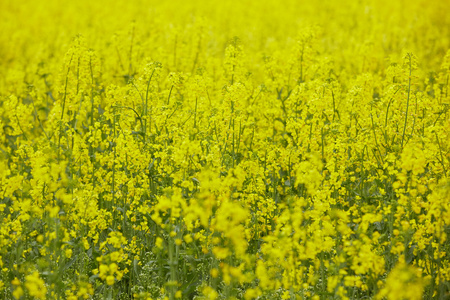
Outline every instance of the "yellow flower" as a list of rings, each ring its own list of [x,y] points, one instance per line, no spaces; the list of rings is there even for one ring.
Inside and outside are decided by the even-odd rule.
[[[212,249],[212,251],[213,253],[217,259],[223,259],[227,258],[230,254],[229,249],[227,248],[219,247],[217,246]]]
[[[24,284],[28,291],[30,295],[39,299],[46,299],[47,295],[47,288],[45,284],[44,280],[41,279],[38,272],[35,272],[31,274],[26,276],[25,277],[25,284]]]
[[[15,286],[19,286],[21,284],[20,280],[16,277],[11,281],[11,284]]]
[[[219,270],[216,268],[212,268],[210,271],[210,273],[213,278],[217,278],[219,275]]]
[[[202,294],[209,300],[213,300],[217,299],[218,295],[217,291],[215,291],[212,287],[206,286],[202,288]]]
[[[72,253],[73,253],[72,249],[69,249],[69,248],[65,250],[65,255],[67,258],[71,258],[72,257]]]
[[[163,241],[163,239],[159,237],[156,238],[155,246],[161,249],[162,249]]]
[[[422,277],[421,270],[413,266],[400,263],[391,271],[386,280],[385,286],[381,289],[376,298],[378,299],[382,299],[386,297],[393,300],[400,299],[398,300],[405,299],[416,300],[422,299],[423,292],[426,281]]]
[[[39,243],[42,243],[44,239],[44,236],[41,234],[36,237],[36,241]]]
[[[109,274],[106,278],[106,283],[111,286],[112,285],[115,283],[115,279],[114,276],[110,275]]]
[[[191,235],[189,234],[185,234],[183,238],[185,242],[189,244],[190,243],[194,240],[193,239]]]
[[[12,296],[16,299],[20,299],[23,296],[24,292],[22,288],[23,287],[18,286],[20,287],[18,287],[14,290],[12,294],[14,295]]]

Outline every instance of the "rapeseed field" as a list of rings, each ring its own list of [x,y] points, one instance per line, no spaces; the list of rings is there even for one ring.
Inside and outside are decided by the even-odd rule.
[[[0,0],[0,299],[355,299],[450,299],[450,2],[441,0],[339,0],[306,1],[246,0],[237,1],[194,0],[62,1]]]

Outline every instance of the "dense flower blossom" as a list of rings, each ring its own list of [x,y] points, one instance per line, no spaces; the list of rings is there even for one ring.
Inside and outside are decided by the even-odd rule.
[[[450,25],[448,1],[350,1],[265,1],[147,0],[125,1],[61,1],[1,0],[0,7],[0,296],[4,299],[447,299],[450,294],[450,179]]]

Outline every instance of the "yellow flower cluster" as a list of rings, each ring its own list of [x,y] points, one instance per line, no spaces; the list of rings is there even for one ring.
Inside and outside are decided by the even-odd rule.
[[[447,299],[450,295],[450,25],[448,1],[403,0],[325,1],[268,0],[216,1],[198,0],[68,1],[1,0],[0,5],[0,270],[0,296],[6,299]]]

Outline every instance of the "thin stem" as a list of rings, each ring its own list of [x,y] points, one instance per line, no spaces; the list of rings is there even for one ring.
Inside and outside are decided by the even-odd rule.
[[[169,93],[167,101],[167,105],[169,105],[169,103],[171,95],[174,85],[172,85],[170,90]]]
[[[441,160],[439,160],[443,168],[444,172],[444,176],[447,177],[447,171],[445,167],[443,153],[442,155],[442,151],[439,139],[437,133],[435,132],[437,143],[438,145],[441,158]]]
[[[403,149],[404,138],[407,124],[408,114],[409,102],[410,98],[411,84],[412,66],[412,61],[411,54],[408,54],[409,60],[409,73],[408,86],[408,90],[406,108],[406,113],[404,127],[402,137],[401,146]]]
[[[60,150],[62,131],[62,127],[63,119],[65,108],[65,104],[67,96],[68,79],[70,70],[71,63],[74,55],[73,53],[72,55],[68,65],[68,68],[66,76],[64,92],[63,99],[63,103],[61,115],[60,120],[60,129],[58,141],[58,162],[60,159]]]

